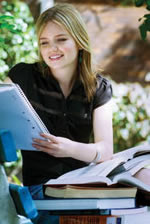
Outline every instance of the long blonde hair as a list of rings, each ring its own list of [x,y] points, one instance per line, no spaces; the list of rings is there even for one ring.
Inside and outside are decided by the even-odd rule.
[[[90,101],[92,98],[96,90],[96,75],[92,68],[92,57],[90,42],[88,34],[86,30],[86,27],[80,14],[73,5],[66,3],[59,3],[54,6],[53,7],[48,9],[40,15],[37,21],[36,26],[38,41],[38,45],[39,43],[39,39],[42,31],[48,22],[52,21],[65,27],[69,34],[73,37],[79,48],[80,49],[82,49],[82,57],[79,61],[79,70],[80,72],[79,77],[84,86],[88,101]],[[43,60],[40,54],[40,61],[42,65]]]

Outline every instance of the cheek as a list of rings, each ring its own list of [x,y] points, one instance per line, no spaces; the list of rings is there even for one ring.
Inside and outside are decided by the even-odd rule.
[[[71,55],[77,56],[78,54],[78,52],[77,47],[73,44],[69,44],[71,45],[65,46],[64,45],[63,50],[66,54],[67,53]]]
[[[66,45],[68,46],[63,46],[62,50],[65,52],[71,52],[72,50],[72,46],[70,45]]]
[[[46,50],[42,49],[40,49],[40,53],[43,59],[44,58],[46,57]]]
[[[40,47],[40,53],[42,57],[43,55],[43,51]]]

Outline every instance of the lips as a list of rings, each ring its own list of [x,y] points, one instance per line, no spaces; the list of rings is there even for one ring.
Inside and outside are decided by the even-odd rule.
[[[63,55],[53,55],[49,57],[50,60],[55,61],[56,61],[63,57]]]

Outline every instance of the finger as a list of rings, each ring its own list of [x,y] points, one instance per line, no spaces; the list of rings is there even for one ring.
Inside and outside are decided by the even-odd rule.
[[[38,150],[49,154],[54,156],[55,152],[54,150],[46,147],[44,147],[41,145],[40,145],[33,143],[32,146]]]
[[[58,138],[56,136],[49,134],[41,133],[40,135],[45,138],[51,141],[52,141],[52,142],[57,144],[58,142]]]
[[[41,147],[39,146],[44,147],[45,147],[51,150],[56,150],[58,148],[56,143],[55,143],[51,141],[44,140],[35,138],[33,138],[33,144],[36,144],[34,145]]]

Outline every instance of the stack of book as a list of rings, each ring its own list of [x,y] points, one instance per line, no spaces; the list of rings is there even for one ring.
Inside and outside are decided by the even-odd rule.
[[[142,221],[145,224],[149,224],[150,213],[147,206],[143,206],[138,199],[139,204],[137,204],[137,196],[139,192],[146,193],[143,195],[148,195],[150,191],[150,186],[139,179],[136,178],[136,173],[142,169],[146,165],[150,164],[150,145],[142,145],[114,154],[112,159],[96,165],[92,164],[88,166],[69,172],[59,177],[59,178],[48,181],[44,186],[44,193],[47,198],[44,200],[36,200],[35,203],[38,210],[49,210],[52,215],[60,215],[60,224],[102,224],[128,224],[132,223],[141,224]]]

